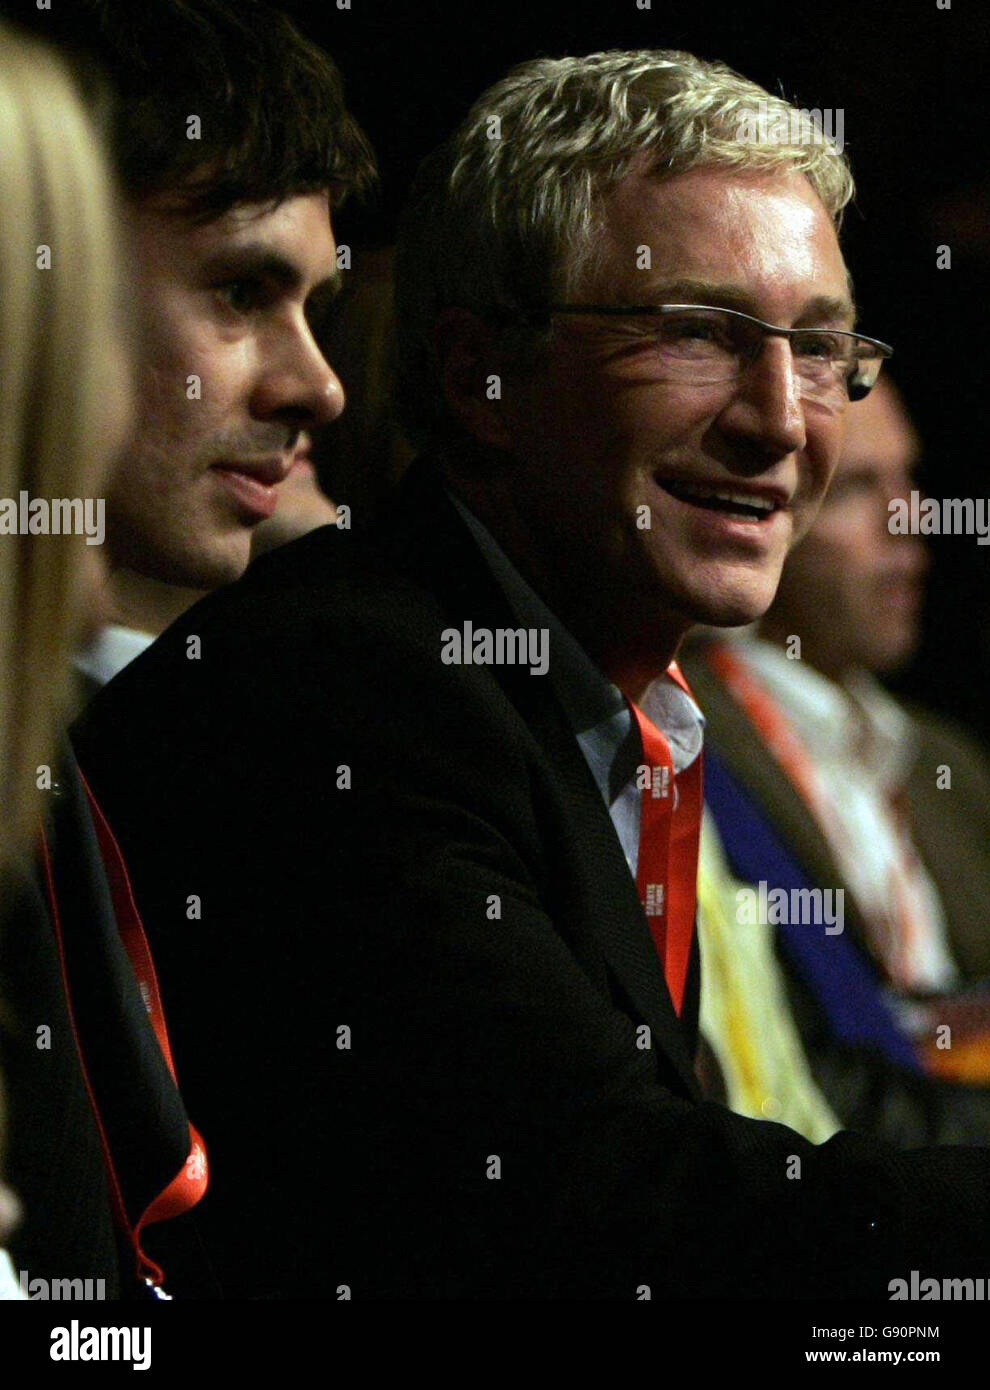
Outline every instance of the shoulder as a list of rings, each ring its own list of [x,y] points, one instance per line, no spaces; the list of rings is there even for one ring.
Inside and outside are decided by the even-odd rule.
[[[327,777],[326,767],[343,763],[415,767],[445,782],[454,769],[498,767],[507,774],[524,727],[491,668],[455,666],[443,662],[444,636],[465,602],[474,613],[497,601],[492,580],[468,576],[464,564],[441,573],[422,562],[434,543],[428,536],[398,552],[329,527],[264,558],[240,582],[199,602],[103,690],[72,727],[73,743],[97,790],[114,794],[140,776],[148,794],[173,783],[204,785],[206,768],[233,787],[256,784],[263,768],[299,767],[301,776]]]
[[[982,786],[990,797],[990,756],[984,744],[964,726],[954,720],[920,705],[902,701],[902,706],[910,717],[919,742],[918,769],[923,776],[935,776],[940,767],[945,766],[969,780]]]

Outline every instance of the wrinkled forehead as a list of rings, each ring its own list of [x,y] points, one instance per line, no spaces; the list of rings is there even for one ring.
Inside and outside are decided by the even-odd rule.
[[[604,198],[600,211],[600,243],[585,289],[601,293],[620,291],[627,302],[653,302],[670,284],[687,282],[724,287],[721,303],[779,322],[797,322],[812,301],[829,304],[831,322],[853,323],[854,309],[849,278],[832,219],[809,180],[801,173],[787,169],[770,172],[703,167],[661,178],[636,166]]]

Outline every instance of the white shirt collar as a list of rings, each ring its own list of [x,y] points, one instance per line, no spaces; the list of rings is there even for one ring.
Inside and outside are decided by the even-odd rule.
[[[829,679],[803,661],[789,659],[779,646],[751,636],[738,638],[743,653],[792,725],[814,760],[836,763],[858,762],[888,790],[903,784],[918,749],[911,719],[865,669],[850,673],[841,684]]]
[[[156,640],[152,634],[126,627],[111,624],[104,627],[90,645],[77,656],[75,663],[76,669],[101,685],[106,684],[127,665],[149,647]]]

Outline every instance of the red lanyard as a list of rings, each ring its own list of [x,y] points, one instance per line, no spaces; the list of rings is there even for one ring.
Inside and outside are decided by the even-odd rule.
[[[637,888],[677,1014],[682,1011],[693,938],[696,904],[698,858],[703,796],[702,753],[679,775],[675,775],[668,740],[635,703],[628,702],[639,728],[648,778],[642,778],[639,850],[637,868]],[[676,663],[670,663],[668,674],[688,695],[692,694]]]
[[[137,1275],[163,1297],[164,1271],[142,1250],[141,1235],[146,1226],[181,1215],[201,1200],[208,1186],[208,1161],[204,1142],[196,1129],[189,1123],[190,1151],[181,1169],[147,1207],[134,1226],[130,1224],[104,1126],[89,1077],[74,1015],[66,965],[61,924],[48,845],[42,834],[41,853],[68,1010],[84,1080],[98,1126],[116,1219],[134,1252]],[[90,807],[111,894],[119,935],[129,958],[156,1037],[172,1079],[177,1081],[156,974],[121,851],[89,786],[80,772]]]
[[[811,759],[772,698],[752,675],[747,665],[728,644],[714,643],[707,646],[706,661],[745,713],[805,804],[820,822],[831,820],[827,807],[828,800]]]

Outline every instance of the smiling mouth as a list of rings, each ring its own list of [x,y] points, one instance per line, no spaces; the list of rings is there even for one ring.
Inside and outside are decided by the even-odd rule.
[[[780,510],[780,504],[774,500],[732,490],[678,481],[664,481],[656,479],[658,486],[680,501],[707,511],[716,512],[736,520],[755,523],[764,522]]]

